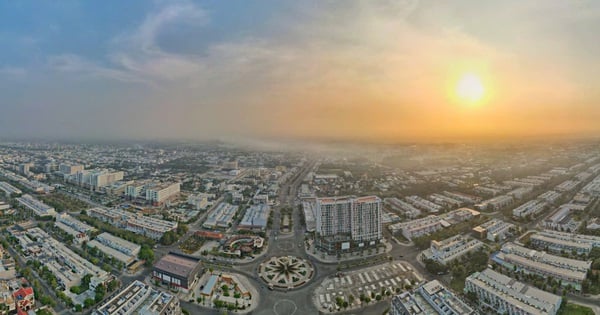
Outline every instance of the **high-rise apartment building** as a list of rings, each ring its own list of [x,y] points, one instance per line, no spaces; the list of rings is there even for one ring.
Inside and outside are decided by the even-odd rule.
[[[321,241],[322,248],[329,250],[340,247],[342,249],[349,249],[350,243],[355,243],[360,247],[367,244],[372,245],[382,238],[382,216],[381,199],[375,196],[358,197],[352,196],[346,196],[342,197],[336,197],[318,198],[316,202],[316,230]]]

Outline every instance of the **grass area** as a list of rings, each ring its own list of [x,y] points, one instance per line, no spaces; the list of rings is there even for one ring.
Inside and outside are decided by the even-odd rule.
[[[60,193],[54,193],[50,194],[39,197],[43,202],[55,208],[59,212],[69,211],[70,212],[78,212],[90,208],[89,204],[76,198],[71,197],[67,195]]]
[[[572,303],[567,303],[566,306],[560,308],[558,313],[556,314],[561,315],[594,315],[594,311],[591,308],[584,306]]]
[[[185,253],[188,254],[192,254],[194,253],[201,248],[205,241],[205,239],[197,236],[193,235],[190,237],[184,242],[180,245],[180,249]]]

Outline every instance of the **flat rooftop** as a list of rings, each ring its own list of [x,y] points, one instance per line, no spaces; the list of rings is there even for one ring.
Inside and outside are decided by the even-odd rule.
[[[193,258],[171,253],[169,253],[163,257],[156,263],[154,264],[154,268],[176,275],[184,277],[188,277],[190,273],[194,270],[199,263],[199,259],[195,259]]]

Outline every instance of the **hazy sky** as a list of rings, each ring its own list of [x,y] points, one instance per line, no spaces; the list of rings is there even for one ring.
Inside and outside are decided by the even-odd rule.
[[[1,1],[0,11],[0,137],[140,138],[287,137],[339,139],[404,140],[581,133],[600,135],[600,1],[237,1]],[[453,91],[458,79],[467,72],[479,77],[485,89],[485,99],[477,104],[466,104],[455,98]]]

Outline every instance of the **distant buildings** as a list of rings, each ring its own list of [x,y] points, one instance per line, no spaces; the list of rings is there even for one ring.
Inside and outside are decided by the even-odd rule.
[[[271,210],[269,205],[265,203],[261,203],[250,206],[246,211],[244,216],[240,222],[237,228],[243,229],[256,230],[260,230],[264,231],[266,229],[268,220]]]
[[[87,211],[89,216],[94,217],[111,224],[119,228],[125,229],[148,237],[154,239],[160,239],[164,233],[177,229],[178,223],[145,216],[118,209],[93,208]]]
[[[391,303],[389,313],[391,315],[426,315],[433,314],[456,315],[466,315],[475,314],[474,310],[461,300],[437,280],[433,280],[420,286],[414,293],[407,292],[393,297]]]
[[[414,206],[418,208],[426,211],[432,213],[436,213],[442,210],[444,208],[443,207],[430,201],[415,195],[413,195],[405,198],[406,200]]]
[[[409,203],[402,200],[394,197],[395,198],[385,198],[384,203],[395,211],[408,218],[416,218],[421,214],[421,210],[418,209]]]
[[[26,194],[16,199],[20,204],[34,212],[36,216],[44,217],[45,216],[55,216],[56,212],[54,208],[31,196],[31,195]]]
[[[152,277],[157,280],[169,285],[182,288],[186,290],[192,287],[195,282],[201,266],[199,258],[171,252],[164,256],[158,261],[154,265],[152,273]]]
[[[93,190],[97,190],[104,187],[109,185],[115,182],[123,180],[124,172],[120,171],[115,171],[104,169],[99,169],[97,170],[79,170],[74,173],[64,174],[65,181]]]
[[[524,204],[514,209],[513,210],[513,216],[516,217],[520,217],[535,216],[546,208],[546,203],[542,201],[534,200],[530,200]]]
[[[209,213],[202,226],[209,229],[222,228],[229,228],[233,221],[233,217],[237,214],[238,207],[225,202],[221,202]]]
[[[481,210],[498,210],[513,204],[514,200],[512,196],[505,195],[501,195],[484,201],[476,205],[475,206],[476,209]]]
[[[59,172],[63,174],[64,175],[72,175],[80,171],[82,171],[84,170],[84,166],[75,164],[61,163],[58,168]]]
[[[473,228],[473,232],[477,234],[479,238],[483,239],[487,239],[494,242],[499,241],[503,241],[510,232],[511,230],[515,228],[515,224],[508,223],[498,219],[493,219]]]
[[[439,217],[434,215],[430,215],[430,216],[423,218],[410,221],[393,224],[388,227],[392,233],[397,233],[395,232],[401,231],[402,235],[409,240],[413,238],[431,234],[436,231],[441,230],[445,226],[449,226],[450,224]]]
[[[430,248],[423,252],[423,257],[427,259],[432,259],[444,265],[454,260],[458,259],[467,253],[475,251],[483,247],[483,243],[477,240],[468,238],[462,235],[457,235],[441,241],[432,240],[431,243]]]
[[[149,285],[137,280],[136,280],[119,292],[113,297],[93,312],[93,315],[131,315],[135,314],[154,315],[177,315],[181,314],[181,310],[178,298],[175,295],[155,289]]]
[[[87,247],[97,247],[101,251],[106,254],[122,262],[127,265],[133,262],[137,257],[140,251],[141,246],[112,235],[112,234],[106,232],[99,235],[93,240],[87,243]]]
[[[499,314],[520,315],[553,315],[557,314],[562,301],[561,297],[524,284],[511,278],[489,269],[480,272],[476,272],[469,276],[465,281],[465,293],[471,292],[475,294],[479,303],[485,306]]]
[[[199,193],[197,194],[190,194],[188,197],[187,202],[188,204],[193,206],[197,210],[205,210],[213,203],[209,200],[211,200],[215,198],[214,194]]]
[[[381,220],[382,214],[381,203],[381,199],[375,196],[359,197],[348,196],[344,197],[337,197],[317,198],[316,205],[316,231],[319,239],[318,246],[329,251],[339,247],[342,249],[350,249],[350,242],[354,242],[359,247],[366,245],[373,245],[382,238],[382,225]]]
[[[126,184],[124,195],[132,199],[142,199],[154,205],[160,205],[180,193],[180,183],[162,183],[151,181],[143,181],[141,182],[133,182],[127,185]]]

